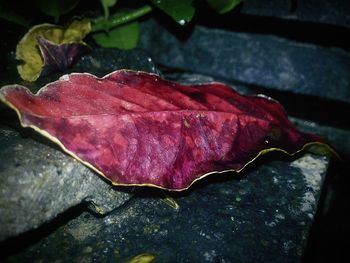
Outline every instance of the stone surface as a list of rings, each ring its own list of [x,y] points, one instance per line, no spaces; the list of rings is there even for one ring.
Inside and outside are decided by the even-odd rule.
[[[295,42],[273,36],[267,35],[240,33],[214,29],[208,29],[197,25],[186,41],[181,41],[152,19],[142,24],[142,31],[140,46],[150,52],[155,61],[169,67],[182,69],[208,75],[255,85],[262,89],[275,89],[300,94],[322,97],[341,101],[350,102],[350,55],[339,49],[333,49]]]
[[[247,14],[253,15],[277,17],[287,19],[307,21],[318,23],[332,24],[346,27],[350,27],[350,6],[347,0],[325,0],[321,1],[317,0],[299,0],[295,1],[285,0],[245,0],[242,6],[241,12]]]
[[[78,72],[82,72],[86,71],[91,72],[95,72],[94,74],[101,77],[117,69],[132,69],[156,73],[160,73],[158,69],[154,63],[152,59],[146,51],[138,49],[128,51],[124,51],[116,49],[109,49],[95,48],[92,53],[80,59],[71,71]]]
[[[55,148],[33,140],[29,138],[22,138],[17,131],[0,126],[0,143],[1,147],[0,156],[0,241],[38,227],[66,210],[83,202],[92,203],[91,207],[98,213],[103,214],[108,213],[129,199],[131,195],[119,191],[96,175],[83,165]]]
[[[317,123],[297,118],[289,118],[301,131],[317,134],[323,138],[327,140],[327,141],[338,153],[340,155],[345,159],[350,159],[350,130],[333,127],[331,126],[321,125]]]
[[[19,127],[16,114],[1,104],[0,109],[0,235],[0,241],[38,227],[54,218],[59,214],[76,205],[86,202],[93,211],[100,214],[108,213],[125,202],[130,198],[130,194],[121,191],[92,172],[83,165],[61,151],[56,146],[30,130]],[[125,51],[96,49],[66,72],[89,72],[101,76],[121,68],[129,68],[153,72],[158,72],[151,59],[141,50]],[[35,83],[23,83],[35,91],[48,82],[56,80],[63,72],[41,78]],[[18,79],[5,79],[1,83],[22,83]]]
[[[97,218],[85,212],[37,243],[8,258],[3,262],[48,261],[52,262],[58,259],[62,262],[123,262],[141,253],[150,253],[156,257],[155,262],[300,262],[308,235],[315,214],[321,186],[327,169],[327,158],[307,154],[293,161],[275,161],[254,165],[240,175],[231,173],[199,182],[189,191],[172,196],[179,206],[176,210],[165,202],[162,192],[150,192],[142,188],[128,203],[102,218]]]

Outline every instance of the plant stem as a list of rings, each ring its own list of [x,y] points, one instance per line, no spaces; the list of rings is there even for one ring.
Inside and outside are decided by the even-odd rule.
[[[152,7],[150,5],[146,5],[129,13],[117,14],[113,16],[111,16],[107,21],[104,17],[100,17],[92,21],[92,25],[91,32],[101,31],[105,31],[117,26],[130,22],[138,18],[143,16],[152,11]]]

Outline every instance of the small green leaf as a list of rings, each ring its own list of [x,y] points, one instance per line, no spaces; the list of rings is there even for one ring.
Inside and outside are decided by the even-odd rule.
[[[60,16],[67,13],[73,9],[78,4],[79,0],[36,0],[37,4],[37,5],[42,12],[57,19]]]
[[[103,7],[104,11],[105,18],[108,18],[109,16],[109,8],[113,7],[117,2],[119,0],[100,0]]]
[[[228,12],[231,11],[231,10],[242,2],[242,0],[207,0],[208,3],[210,7],[220,14],[223,14]]]
[[[155,258],[155,256],[151,254],[147,253],[144,253],[140,254],[134,257],[125,263],[148,263],[152,262]]]
[[[103,47],[108,48],[131,49],[136,47],[138,42],[139,34],[139,26],[138,22],[132,22],[127,24],[116,27],[107,32],[97,32],[92,35],[97,44]]]
[[[181,25],[184,25],[192,19],[195,12],[195,9],[192,4],[192,0],[151,0],[152,3],[167,14],[168,15],[172,17],[175,21]]]
[[[161,199],[165,204],[166,204],[176,210],[177,210],[181,207],[179,205],[175,200],[175,199],[170,196],[166,195]]]

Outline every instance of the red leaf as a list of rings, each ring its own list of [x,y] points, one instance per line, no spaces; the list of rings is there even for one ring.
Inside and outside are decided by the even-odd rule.
[[[320,141],[318,137],[298,132],[294,126],[289,122],[281,105],[271,99],[255,96],[241,96],[225,84],[215,83],[186,86],[164,80],[157,75],[134,71],[120,70],[101,78],[85,73],[77,73],[66,75],[42,88],[37,95],[32,95],[26,88],[16,85],[3,87],[0,92],[0,97],[4,102],[17,111],[23,126],[29,126],[56,142],[68,153],[117,185],[144,185],[173,190],[187,189],[194,181],[214,172],[229,170],[239,171],[261,154],[275,149],[292,154]]]

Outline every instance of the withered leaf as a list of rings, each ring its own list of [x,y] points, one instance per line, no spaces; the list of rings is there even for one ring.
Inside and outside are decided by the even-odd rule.
[[[70,67],[74,63],[78,60],[81,56],[90,51],[90,49],[87,45],[79,43],[60,44],[56,44],[42,37],[37,38],[38,43],[43,59],[42,76],[56,71],[63,71]]]
[[[229,170],[239,171],[262,154],[275,150],[293,154],[306,148],[323,145],[321,140],[316,136],[299,132],[288,119],[282,106],[275,101],[265,97],[240,95],[224,84],[212,83],[187,86],[165,80],[156,75],[138,71],[120,70],[101,78],[85,73],[75,73],[61,77],[58,81],[46,85],[35,96],[23,86],[13,85],[3,87],[0,91],[0,99],[17,112],[22,125],[31,127],[58,144],[65,151],[112,182],[116,185],[131,185],[150,186],[177,191],[187,189],[196,181],[210,174]]]
[[[68,61],[72,59],[66,56],[78,56],[82,54],[81,50],[86,51],[85,43],[81,40],[91,31],[91,25],[89,20],[74,20],[66,27],[62,27],[50,24],[42,24],[32,27],[19,42],[16,48],[16,59],[22,62],[17,68],[18,71],[22,79],[29,81],[35,81],[41,74],[44,66],[49,67],[52,60],[48,60],[48,45],[50,45],[51,55],[62,55],[55,60],[64,60]],[[68,54],[62,52],[68,49],[69,45],[74,45],[75,47],[69,50]],[[41,43],[37,39],[44,39]],[[72,53],[72,51],[77,51],[76,53]]]

